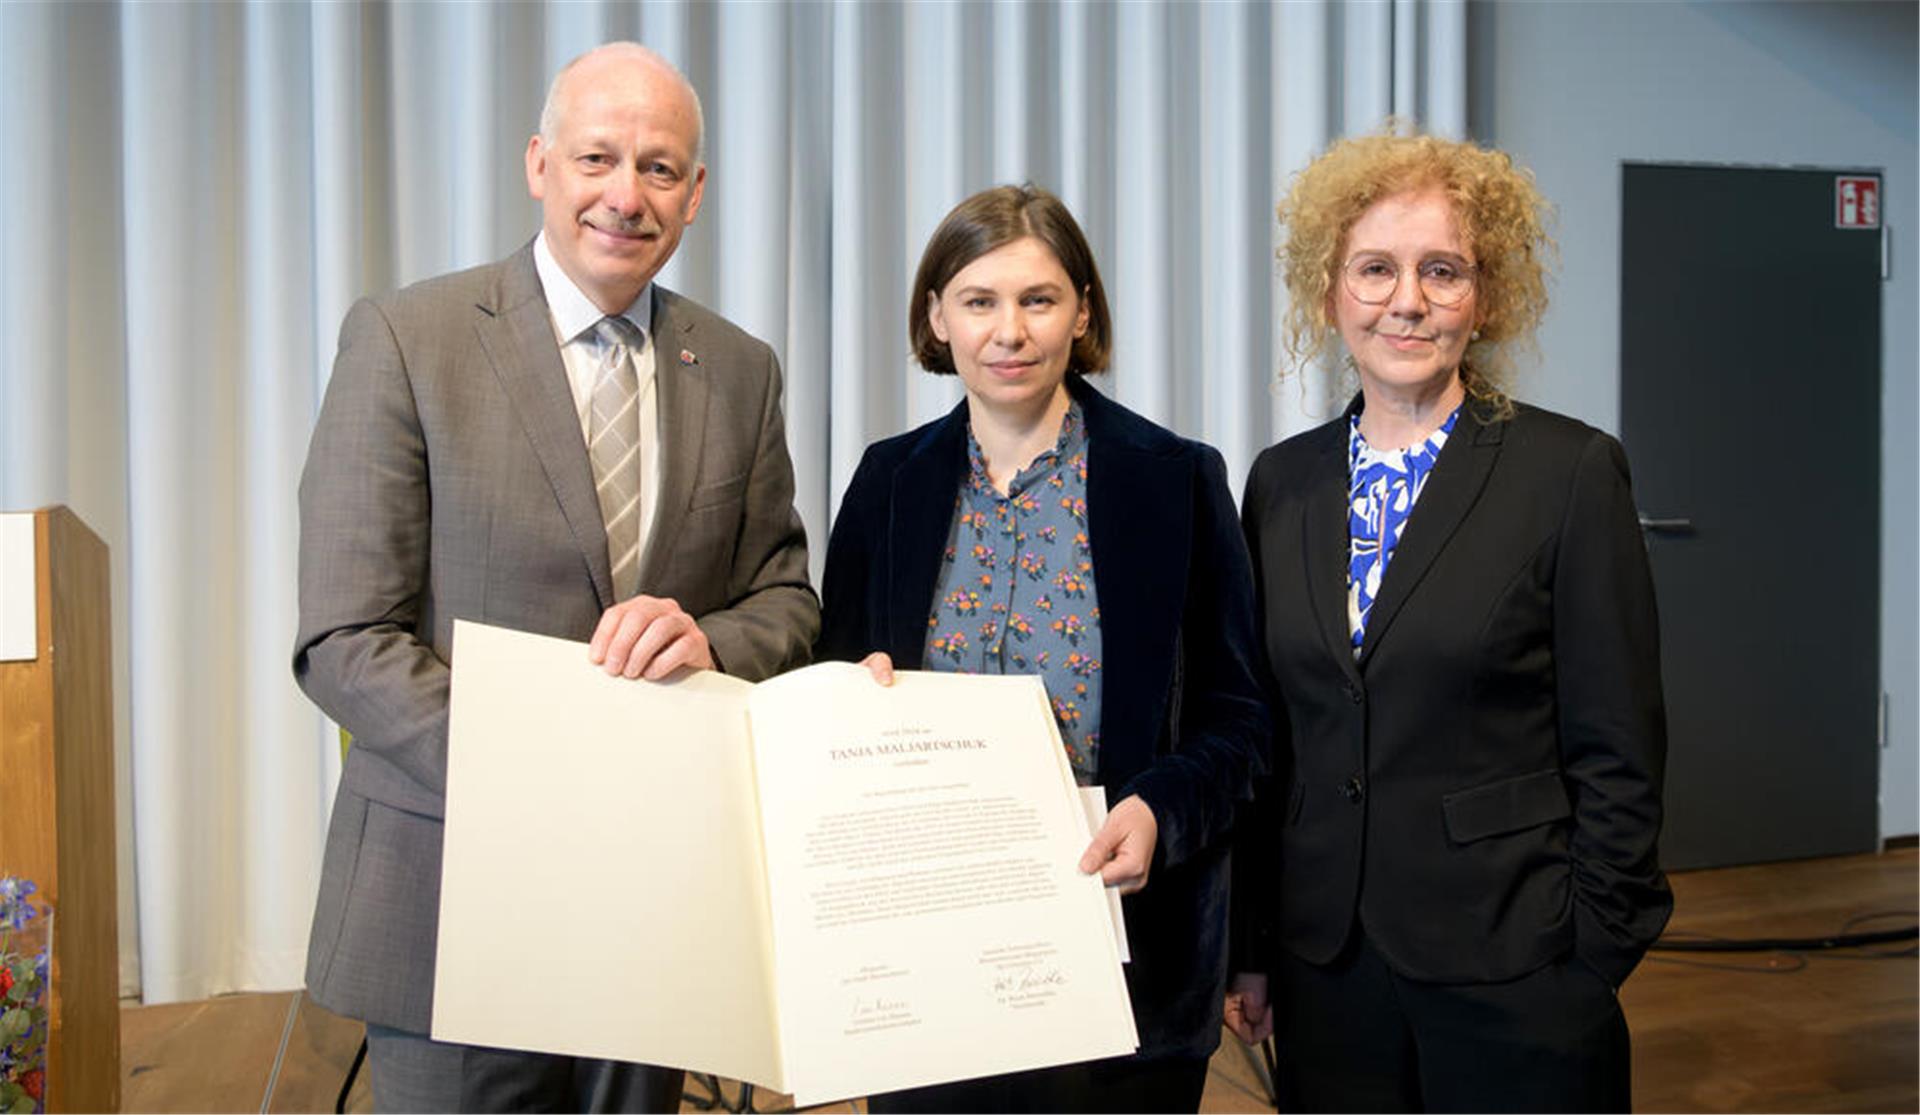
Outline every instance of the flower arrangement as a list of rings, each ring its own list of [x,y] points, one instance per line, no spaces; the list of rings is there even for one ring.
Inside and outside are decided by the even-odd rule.
[[[51,911],[36,907],[31,900],[36,884],[10,876],[0,876],[0,1115],[30,1115],[44,1111],[47,1061],[49,968],[51,953]]]

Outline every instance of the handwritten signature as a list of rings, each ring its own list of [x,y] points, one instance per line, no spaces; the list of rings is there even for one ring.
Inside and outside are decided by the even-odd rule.
[[[850,1017],[854,1019],[868,1018],[904,1010],[908,1004],[903,1000],[876,997],[870,999],[858,998],[854,1000]]]
[[[1049,966],[1027,966],[998,974],[993,980],[992,991],[1000,994],[1030,990],[1043,987],[1062,986],[1067,983],[1067,977],[1058,968]]]

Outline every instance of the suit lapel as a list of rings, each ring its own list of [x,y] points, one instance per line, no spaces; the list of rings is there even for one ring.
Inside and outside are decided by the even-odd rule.
[[[932,614],[933,596],[954,514],[954,501],[966,476],[966,404],[963,400],[895,470],[889,494],[889,532],[882,544],[890,553],[881,566],[888,571],[886,647],[899,668],[920,668],[923,664],[928,618]]]
[[[1359,677],[1352,650],[1348,616],[1347,570],[1349,561],[1347,438],[1346,417],[1328,427],[1328,437],[1315,464],[1303,510],[1302,541],[1309,599],[1327,649],[1350,679],[1357,682]]]
[[[1100,618],[1102,684],[1100,781],[1117,788],[1150,764],[1168,714],[1169,664],[1179,669],[1181,616],[1185,610],[1194,515],[1194,466],[1132,436],[1125,424],[1125,413],[1082,380],[1071,383],[1086,420],[1088,435],[1088,524]]]
[[[476,327],[480,343],[541,464],[583,558],[603,607],[614,604],[604,527],[577,412],[529,245],[503,263],[492,306],[479,305],[482,315]]]
[[[699,362],[694,316],[679,311],[679,296],[655,285],[653,317],[654,373],[660,419],[660,455],[662,474],[656,489],[657,509],[653,515],[640,570],[643,589],[660,581],[671,562],[676,539],[687,517],[699,469],[707,419],[712,371]],[[693,356],[693,362],[681,361],[683,351]]]
[[[1482,423],[1475,414],[1475,405],[1470,399],[1462,410],[1453,435],[1448,438],[1421,493],[1387,567],[1369,617],[1360,662],[1364,666],[1410,596],[1480,496],[1499,453],[1506,422]]]

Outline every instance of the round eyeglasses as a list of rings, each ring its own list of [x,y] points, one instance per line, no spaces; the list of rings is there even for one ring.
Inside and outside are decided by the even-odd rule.
[[[1464,301],[1473,290],[1477,267],[1454,257],[1440,256],[1425,259],[1415,267],[1421,291],[1428,302],[1443,307],[1454,307]],[[1363,254],[1350,259],[1343,269],[1344,280],[1349,293],[1360,302],[1377,305],[1389,302],[1398,287],[1404,268],[1389,255]]]

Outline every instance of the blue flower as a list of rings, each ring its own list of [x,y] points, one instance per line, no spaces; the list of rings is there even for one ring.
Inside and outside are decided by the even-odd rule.
[[[33,882],[10,876],[0,876],[0,927],[17,930],[36,917],[39,912],[29,899],[38,889]]]

